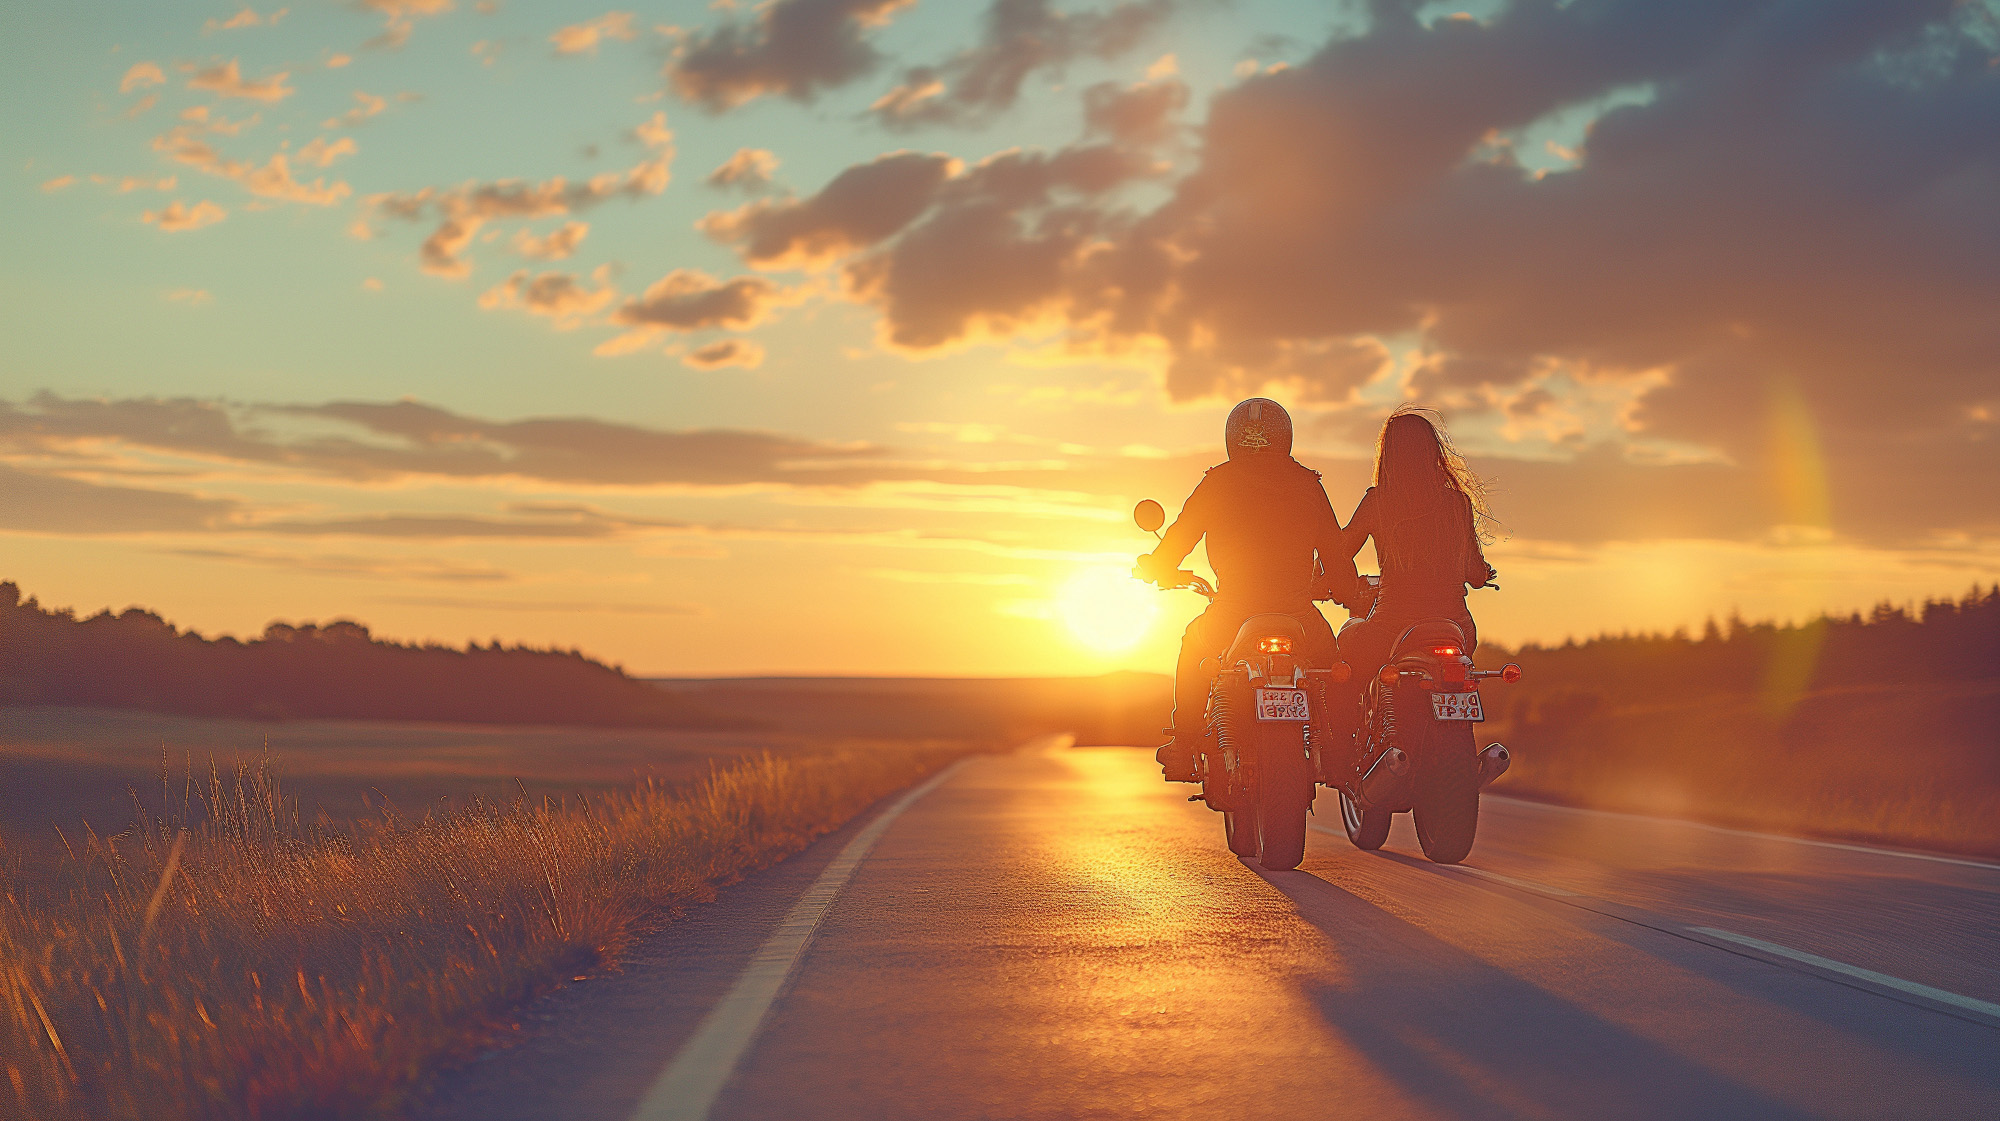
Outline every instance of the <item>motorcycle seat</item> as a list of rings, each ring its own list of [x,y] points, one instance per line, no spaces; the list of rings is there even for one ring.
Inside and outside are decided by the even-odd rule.
[[[1257,644],[1262,639],[1270,637],[1285,637],[1291,639],[1295,650],[1301,650],[1306,637],[1303,625],[1291,615],[1280,613],[1266,613],[1252,616],[1242,624],[1224,659],[1224,665],[1233,666],[1239,659],[1247,659],[1258,653]]]
[[[1413,649],[1441,645],[1454,645],[1463,648],[1465,641],[1463,632],[1455,622],[1445,619],[1431,619],[1420,621],[1406,629],[1393,646],[1396,657]]]

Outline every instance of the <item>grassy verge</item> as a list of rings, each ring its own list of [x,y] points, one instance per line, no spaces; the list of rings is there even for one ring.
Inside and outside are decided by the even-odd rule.
[[[118,839],[83,838],[59,880],[31,886],[10,875],[0,925],[0,1114],[41,1119],[342,1117],[389,1114],[422,1069],[464,1052],[527,994],[606,959],[679,905],[711,898],[715,887],[778,859],[945,762],[953,752],[914,750],[748,760],[718,771],[689,792],[649,784],[594,800],[473,806],[444,815],[352,832],[305,824],[266,771],[246,770],[207,783],[198,827],[147,819]]]
[[[1995,752],[1992,728],[2000,727],[2000,683],[1943,682],[1933,684],[1854,687],[1817,691],[1776,712],[1756,693],[1709,695],[1686,701],[1619,704],[1595,692],[1556,689],[1484,727],[1485,738],[1505,740],[1515,751],[1515,766],[1494,791],[1596,808],[1701,819],[1738,827],[2000,857],[2000,753]]]

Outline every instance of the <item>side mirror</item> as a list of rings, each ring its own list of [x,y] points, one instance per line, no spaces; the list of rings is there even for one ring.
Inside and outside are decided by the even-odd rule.
[[[1149,533],[1156,533],[1165,525],[1165,512],[1160,503],[1150,499],[1140,500],[1133,510],[1133,520],[1140,529]]]

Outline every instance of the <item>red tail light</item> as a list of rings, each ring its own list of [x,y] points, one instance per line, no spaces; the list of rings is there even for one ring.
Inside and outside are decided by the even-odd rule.
[[[1260,639],[1259,648],[1264,653],[1288,654],[1292,653],[1292,640],[1285,636],[1273,636]]]
[[[1502,667],[1501,677],[1504,682],[1510,684],[1518,682],[1522,676],[1522,671],[1517,664],[1509,663]]]
[[[1430,648],[1430,653],[1434,656],[1442,658],[1462,656],[1462,651],[1460,647],[1453,645],[1437,645]]]

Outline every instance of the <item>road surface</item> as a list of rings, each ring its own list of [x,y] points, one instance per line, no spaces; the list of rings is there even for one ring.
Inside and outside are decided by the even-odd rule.
[[[1461,870],[1424,862],[1404,815],[1381,854],[1352,849],[1326,796],[1301,870],[1263,873],[1226,853],[1218,816],[1161,782],[1148,751],[1047,747],[968,761],[920,796],[888,806],[674,924],[617,972],[563,989],[530,1009],[521,1041],[437,1082],[426,1115],[436,1119],[832,1119],[1456,1117],[1579,1118],[2000,1117],[2000,867],[1487,797],[1476,849]]]

